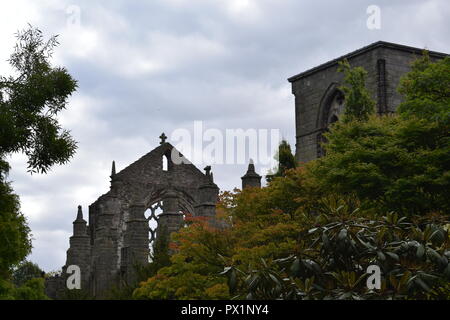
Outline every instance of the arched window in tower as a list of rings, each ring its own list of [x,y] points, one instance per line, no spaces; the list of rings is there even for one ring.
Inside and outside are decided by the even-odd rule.
[[[326,122],[327,127],[331,124],[335,123],[339,120],[339,116],[343,113],[345,105],[344,102],[344,96],[342,92],[337,90],[331,101],[328,109],[327,124]]]
[[[163,155],[162,160],[162,167],[163,171],[168,171],[169,169],[169,163],[168,159],[166,155]]]
[[[339,121],[340,116],[343,114],[345,106],[345,98],[343,93],[339,90],[335,90],[335,91],[328,100],[328,104],[325,106],[322,121],[322,130],[318,133],[317,138],[317,157],[319,158],[325,155],[325,150],[323,146],[327,141],[325,137],[324,138],[324,133],[328,132],[331,125]]]

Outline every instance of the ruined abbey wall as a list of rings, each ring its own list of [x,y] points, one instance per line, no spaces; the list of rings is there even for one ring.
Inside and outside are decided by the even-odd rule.
[[[328,117],[330,110],[330,103],[343,81],[343,74],[338,71],[338,62],[347,59],[352,67],[362,67],[368,72],[366,85],[377,105],[377,113],[382,114],[395,112],[402,99],[397,90],[401,77],[410,70],[411,63],[422,55],[423,49],[409,47],[385,42],[378,42],[294,76],[289,79],[292,85],[292,92],[295,97],[296,145],[296,159],[301,162],[307,162],[321,156],[321,136],[329,124]],[[431,59],[441,59],[445,54],[434,52],[429,52]]]

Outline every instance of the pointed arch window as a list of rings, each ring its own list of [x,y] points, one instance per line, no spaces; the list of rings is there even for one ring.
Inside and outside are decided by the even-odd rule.
[[[327,141],[323,134],[329,130],[329,126],[339,121],[341,114],[343,114],[345,106],[345,97],[342,91],[336,88],[335,88],[330,92],[326,93],[326,97],[324,98],[326,102],[322,110],[323,114],[322,116],[321,131],[317,135],[317,157],[319,158],[325,155],[325,150],[323,146]]]
[[[168,171],[169,169],[169,161],[166,155],[163,155],[162,160],[162,170],[164,171]]]

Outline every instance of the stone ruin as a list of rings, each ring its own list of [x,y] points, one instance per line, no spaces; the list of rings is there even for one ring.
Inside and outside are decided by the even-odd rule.
[[[170,233],[178,230],[184,226],[184,215],[189,214],[214,218],[215,208],[219,190],[213,179],[210,167],[206,167],[204,174],[185,159],[183,164],[177,165],[171,161],[171,152],[176,152],[163,133],[161,137],[161,145],[117,174],[113,163],[111,178],[111,190],[89,206],[88,222],[84,221],[81,206],[74,222],[74,230],[62,275],[47,279],[46,285],[47,293],[51,298],[57,298],[65,288],[65,272],[68,265],[78,265],[81,270],[81,287],[86,289],[91,296],[100,297],[113,285],[122,281],[131,282],[135,279],[134,265],[148,263],[150,249],[149,242],[158,240],[158,236],[163,229]],[[328,129],[329,125],[339,120],[345,105],[345,97],[340,88],[344,74],[337,72],[339,60],[347,59],[352,67],[361,66],[367,71],[367,87],[376,103],[378,114],[394,113],[402,98],[396,89],[402,76],[411,70],[411,63],[422,55],[422,49],[380,41],[360,49],[289,78],[295,99],[296,147],[296,159],[300,162],[306,162],[324,156],[324,134]],[[254,165],[250,163],[248,171],[242,178],[242,187],[261,187],[261,177],[255,171]],[[429,55],[432,60],[442,59],[449,54],[429,51]],[[151,228],[151,221],[158,227]],[[167,168],[162,165],[166,160]],[[147,209],[151,213],[146,217]]]
[[[352,67],[363,67],[367,72],[367,80],[366,85],[377,105],[376,110],[378,114],[389,114],[394,112],[402,100],[402,96],[397,90],[401,77],[411,70],[411,63],[423,55],[423,49],[383,41],[379,41],[369,45],[289,78],[292,88],[292,92],[295,97],[296,149],[296,159],[300,162],[306,162],[323,156],[325,152],[322,145],[325,141],[324,134],[328,129],[329,125],[339,120],[345,105],[345,98],[341,88],[344,76],[338,69],[340,61],[347,59]],[[428,51],[429,57],[433,60],[443,59],[449,54]]]
[[[214,223],[216,203],[218,199],[219,189],[214,181],[210,166],[206,167],[204,174],[187,160],[167,141],[163,133],[159,146],[121,171],[116,173],[114,161],[112,165],[110,190],[89,206],[88,221],[84,219],[82,209],[80,205],[73,226],[73,234],[70,238],[70,247],[67,251],[67,259],[60,275],[46,279],[46,291],[48,296],[55,299],[61,298],[66,290],[67,268],[71,265],[79,266],[81,273],[81,289],[90,296],[102,298],[114,286],[119,286],[124,283],[133,283],[136,279],[136,266],[148,264],[153,241],[157,241],[162,234],[176,232],[185,225],[185,217],[189,214],[195,217],[210,217],[210,223]],[[242,187],[261,187],[261,176],[256,173],[252,162],[247,172],[242,178]],[[173,163],[172,159],[182,159],[180,164]]]

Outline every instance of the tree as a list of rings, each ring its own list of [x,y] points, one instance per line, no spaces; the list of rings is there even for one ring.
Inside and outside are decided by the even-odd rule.
[[[0,278],[0,300],[47,300],[49,299],[45,292],[45,284],[44,273],[37,265],[27,261],[26,261],[13,271],[13,280],[12,282],[8,280]]]
[[[225,270],[230,277],[233,269],[238,278],[233,281],[239,293],[238,297],[248,299],[337,299],[341,300],[384,299],[449,299],[450,264],[447,259],[450,254],[449,222],[444,216],[438,217],[429,216],[410,220],[395,213],[374,216],[367,211],[349,209],[343,201],[328,203],[318,215],[312,217],[312,223],[303,225],[296,250],[286,257],[270,261],[262,257],[260,263],[249,269],[241,269],[237,267],[226,267]],[[380,286],[379,290],[373,290],[366,285],[368,267],[376,265],[381,269]]]
[[[43,278],[35,278],[25,282],[25,284],[15,290],[14,297],[17,300],[49,300],[45,293],[45,283]]]
[[[13,283],[18,287],[22,286],[23,285],[29,280],[37,278],[42,278],[45,273],[37,264],[33,263],[30,261],[23,261],[13,272]]]
[[[367,121],[369,116],[374,113],[375,107],[375,103],[371,97],[369,92],[366,88],[365,84],[367,73],[362,67],[358,67],[352,68],[347,60],[345,60],[341,62],[340,61],[338,71],[339,71],[344,73],[344,83],[341,88],[345,96],[345,103],[344,116],[342,121],[347,122],[357,120]]]
[[[10,167],[5,158],[12,153],[22,152],[28,157],[28,168],[31,173],[36,172],[46,173],[53,165],[66,163],[75,154],[76,144],[67,130],[62,129],[57,118],[60,112],[65,109],[70,95],[75,91],[77,84],[64,67],[53,67],[50,62],[54,48],[59,44],[56,35],[45,42],[41,31],[30,26],[28,29],[17,33],[17,43],[9,61],[15,73],[10,77],[0,76],[0,240],[2,244],[0,248],[0,277],[6,279],[10,276],[12,268],[25,258],[31,251],[30,231],[27,225],[25,217],[21,214],[18,196],[14,194],[7,178]]]
[[[216,229],[199,219],[173,236],[173,247],[172,265],[160,269],[156,275],[141,283],[132,296],[137,299],[369,299],[448,299],[448,281],[450,277],[450,253],[449,222],[446,216],[433,213],[423,216],[402,217],[396,213],[387,213],[381,209],[360,209],[358,199],[338,194],[329,194],[318,199],[313,193],[311,201],[317,203],[313,212],[308,211],[299,197],[309,197],[308,188],[304,183],[305,173],[302,167],[288,172],[285,177],[276,178],[268,187],[260,189],[248,189],[228,194],[224,202],[218,204],[218,211],[225,210],[231,217],[232,225],[226,229]],[[382,273],[382,285],[380,290],[371,290],[366,285],[367,267],[374,264],[380,266]],[[293,192],[283,198],[284,191],[289,189],[296,186]]]
[[[425,213],[433,210],[445,213],[450,209],[450,202],[446,192],[450,187],[450,143],[448,125],[442,121],[434,120],[450,112],[450,104],[445,104],[442,97],[449,96],[450,87],[444,88],[430,79],[441,79],[446,77],[441,74],[449,71],[447,60],[435,63],[423,62],[423,57],[404,79],[401,90],[407,94],[406,101],[401,105],[397,114],[382,116],[369,116],[366,121],[337,122],[326,135],[328,142],[325,146],[328,155],[316,161],[312,170],[323,190],[333,190],[342,194],[355,194],[368,205],[374,207],[381,206],[387,210],[393,210],[403,214]],[[435,83],[436,89],[429,84],[417,93],[412,88],[418,86],[412,84],[421,82],[425,73],[430,83]],[[406,108],[412,105],[417,107],[412,110]],[[426,109],[427,102],[431,107]]]
[[[25,258],[31,252],[31,240],[29,236],[30,231],[25,218],[20,212],[20,206],[18,196],[13,193],[9,184],[4,180],[4,176],[0,173],[0,258],[0,279],[6,279],[10,276],[11,268]]]
[[[226,284],[226,278],[219,275],[223,268],[223,263],[222,256],[229,256],[229,251],[232,247],[232,240],[228,235],[227,231],[218,229],[211,226],[207,220],[202,217],[195,218],[191,217],[187,220],[192,223],[188,228],[184,228],[177,234],[173,234],[173,241],[170,245],[171,250],[175,252],[171,258],[171,265],[160,268],[157,273],[140,284],[133,294],[134,299],[224,299],[229,297],[228,288]]]
[[[175,254],[171,257],[172,264],[159,270],[156,275],[141,283],[134,293],[134,298],[141,299],[228,299],[240,294],[239,290],[233,289],[236,285],[233,279],[237,279],[237,275],[233,273],[234,267],[247,271],[254,266],[258,265],[260,258],[271,259],[281,258],[295,251],[300,223],[305,217],[295,214],[295,196],[301,188],[296,188],[293,192],[285,193],[293,184],[291,178],[285,178],[279,177],[274,179],[269,188],[251,188],[232,193],[226,192],[220,196],[220,201],[217,207],[217,216],[226,221],[231,221],[231,227],[226,229],[212,227],[205,218],[200,217],[190,218],[191,224],[173,235],[171,247]],[[291,181],[281,189],[282,180]],[[289,171],[286,176],[293,177],[295,171]],[[224,265],[229,267],[224,271]]]
[[[284,176],[287,170],[295,168],[297,164],[296,163],[295,157],[292,152],[290,144],[285,140],[283,139],[278,147],[278,151],[275,157],[278,162],[278,167],[275,174],[270,174],[266,176],[266,180],[269,182],[275,177],[279,177]]]
[[[328,135],[327,156],[294,169],[286,170],[282,176],[276,177],[264,188],[251,188],[221,195],[221,201],[217,207],[217,215],[225,218],[231,227],[224,229],[212,229],[200,221],[183,229],[173,237],[175,254],[171,257],[172,265],[159,270],[156,275],[143,282],[134,293],[135,298],[148,299],[203,299],[222,298],[255,299],[448,299],[450,274],[450,231],[448,190],[450,185],[448,170],[450,162],[449,131],[445,129],[445,121],[406,113],[381,117],[359,111],[370,110],[363,108],[334,125]],[[367,268],[372,265],[380,266],[382,276],[380,290],[371,290],[366,284]],[[431,67],[437,72],[442,68]],[[359,96],[349,91],[350,96]]]
[[[430,58],[426,50],[422,57],[416,60],[412,65],[412,71],[402,77],[398,91],[404,95],[404,100],[400,105],[398,109],[399,113],[405,116],[414,116],[426,119],[432,121],[437,120],[444,121],[448,124],[450,120],[450,58],[448,56],[441,60],[433,63]]]
[[[31,172],[40,172],[45,173],[53,164],[64,164],[72,157],[76,149],[76,144],[68,131],[61,128],[57,119],[57,115],[66,108],[68,98],[76,90],[77,84],[64,67],[52,67],[50,61],[54,48],[58,45],[57,36],[51,37],[48,41],[44,41],[41,30],[31,27],[17,34],[17,43],[14,51],[9,60],[11,65],[16,72],[16,76],[0,77],[0,158],[4,159],[6,155],[17,152],[24,152],[28,158],[28,167]]]

